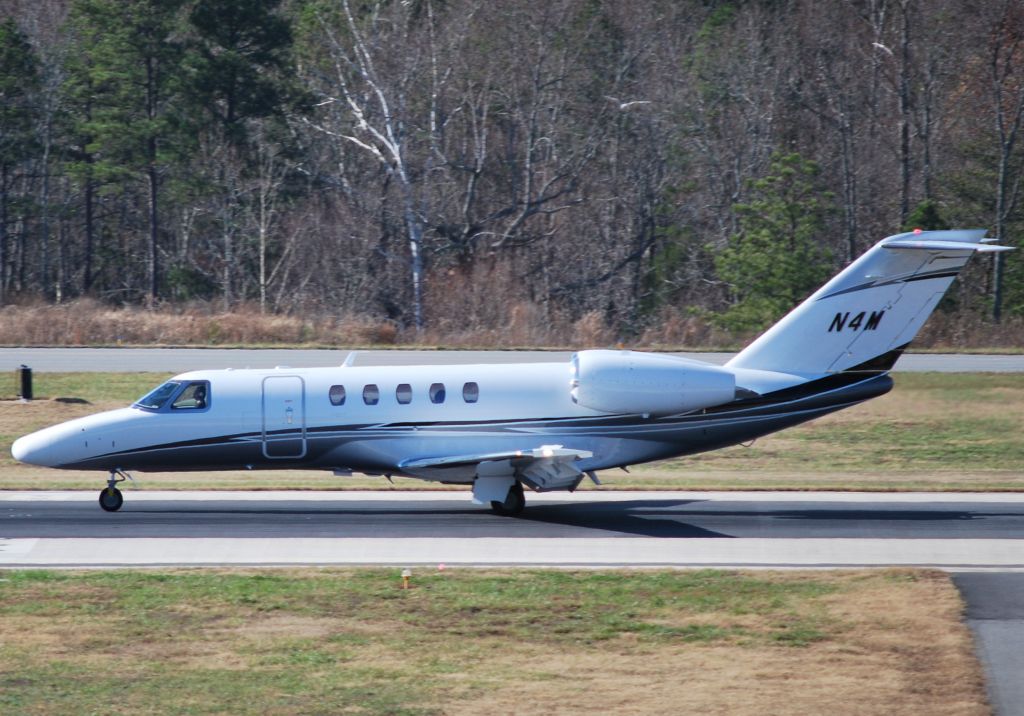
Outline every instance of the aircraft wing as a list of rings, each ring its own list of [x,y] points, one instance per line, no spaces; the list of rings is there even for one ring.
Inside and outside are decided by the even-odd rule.
[[[568,448],[558,445],[545,445],[535,448],[500,452],[412,459],[401,462],[398,466],[404,471],[439,470],[472,467],[478,476],[492,476],[499,473],[514,476],[539,491],[574,489],[585,474],[573,463],[593,456],[591,451]]]

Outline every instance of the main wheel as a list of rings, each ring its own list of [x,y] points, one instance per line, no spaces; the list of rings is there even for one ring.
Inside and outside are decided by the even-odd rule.
[[[102,509],[108,512],[115,512],[119,510],[123,504],[123,496],[119,489],[115,487],[107,487],[102,490],[99,495],[99,504]]]
[[[523,486],[520,482],[516,482],[509,492],[504,502],[495,501],[491,501],[491,508],[496,514],[504,516],[512,516],[519,515],[524,510],[525,504],[525,498]]]

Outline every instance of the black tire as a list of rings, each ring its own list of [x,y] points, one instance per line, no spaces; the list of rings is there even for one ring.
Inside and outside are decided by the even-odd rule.
[[[99,499],[99,505],[104,511],[111,512],[115,512],[119,510],[124,502],[122,494],[119,489],[112,487],[107,487],[100,492]]]
[[[521,483],[516,482],[509,492],[504,502],[491,501],[491,508],[494,513],[503,516],[516,516],[522,513],[525,507],[525,496],[523,487]]]

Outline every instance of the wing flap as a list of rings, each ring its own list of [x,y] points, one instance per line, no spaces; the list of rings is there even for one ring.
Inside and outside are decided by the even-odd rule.
[[[586,474],[574,464],[578,461],[592,457],[591,451],[568,448],[558,445],[545,445],[525,450],[415,459],[403,461],[398,465],[403,471],[412,472],[453,469],[473,467],[475,480],[488,479],[493,480],[501,476],[522,481],[537,491],[564,490],[573,490]]]
[[[573,461],[592,457],[592,452],[567,448],[560,445],[545,445],[533,449],[442,457],[436,457],[408,460],[399,463],[399,468],[414,470],[465,466],[494,461],[509,460],[514,466],[518,460],[522,465],[537,460],[557,462]]]

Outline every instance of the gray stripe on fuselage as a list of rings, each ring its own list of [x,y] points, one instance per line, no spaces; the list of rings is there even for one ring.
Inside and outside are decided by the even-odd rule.
[[[960,269],[953,270],[945,269],[933,271],[881,281],[873,281],[837,291],[829,294],[818,299],[819,301],[838,296],[873,288],[909,282],[942,278],[954,278],[960,273]]]

